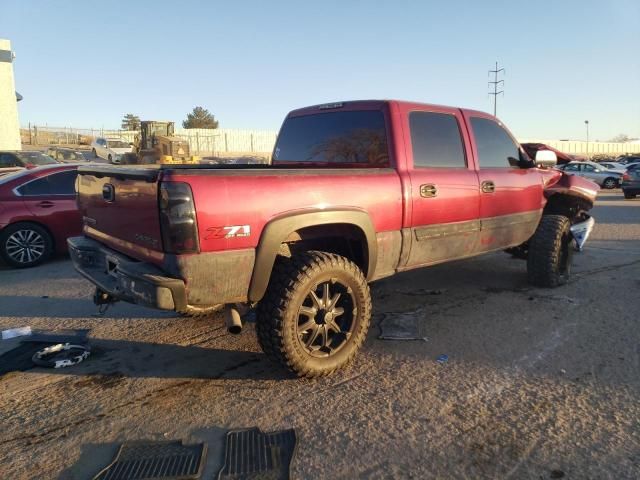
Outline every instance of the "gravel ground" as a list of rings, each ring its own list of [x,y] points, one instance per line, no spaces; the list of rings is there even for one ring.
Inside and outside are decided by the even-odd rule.
[[[240,337],[227,335],[219,317],[206,319],[179,318],[126,304],[117,304],[102,317],[95,316],[90,284],[75,275],[68,259],[59,259],[29,271],[0,268],[0,329],[22,326],[51,331],[69,329],[87,331],[95,351],[83,365],[57,371],[38,368],[4,374],[0,379],[0,479],[88,479],[106,465],[122,441],[166,438],[209,442],[209,456],[204,478],[212,478],[221,464],[223,436],[228,429],[257,426],[266,431],[296,427],[300,444],[292,471],[294,478],[393,478],[640,479],[640,330],[638,324],[640,273],[640,200],[626,202],[619,191],[602,193],[594,213],[598,222],[586,251],[575,256],[574,278],[568,285],[552,290],[530,288],[525,281],[525,263],[501,253],[402,274],[373,284],[374,325],[362,352],[350,368],[322,380],[296,380],[268,362],[259,349],[251,322]],[[428,341],[403,342],[379,340],[380,322],[400,316],[418,322],[419,333]],[[440,365],[435,358],[446,353],[450,361]],[[5,340],[0,347],[6,350],[15,344]]]

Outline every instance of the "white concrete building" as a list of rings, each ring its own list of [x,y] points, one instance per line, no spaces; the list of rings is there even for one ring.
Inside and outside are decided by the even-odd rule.
[[[10,41],[5,39],[0,39],[0,150],[21,150],[21,144],[17,105],[17,94],[16,94],[13,68],[13,63],[14,55],[11,49]]]

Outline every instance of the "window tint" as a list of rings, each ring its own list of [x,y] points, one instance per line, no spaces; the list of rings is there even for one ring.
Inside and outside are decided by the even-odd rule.
[[[466,167],[466,162],[460,132],[456,118],[452,115],[432,112],[411,112],[409,118],[414,167]]]
[[[579,165],[577,164],[569,164],[563,169],[566,171],[579,171]]]
[[[52,174],[27,183],[18,188],[18,192],[24,196],[49,195],[75,195],[75,183],[77,172],[74,170]]]
[[[586,164],[584,165],[583,166],[583,170],[589,172],[593,172],[595,170],[594,166]]]
[[[382,111],[342,111],[287,118],[281,129],[274,153],[274,160],[278,162],[296,162],[345,163],[356,163],[374,166],[387,166],[389,161],[384,116]]]
[[[494,121],[486,118],[472,117],[471,123],[478,151],[479,161],[480,168],[507,167],[511,165],[509,158],[519,160],[519,149],[505,130]]]

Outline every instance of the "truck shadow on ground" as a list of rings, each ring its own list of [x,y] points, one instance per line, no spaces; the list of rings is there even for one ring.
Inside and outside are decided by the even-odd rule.
[[[5,295],[0,297],[0,317],[13,317],[36,318],[42,317],[51,318],[89,318],[96,317],[104,320],[130,318],[169,318],[179,316],[173,312],[165,312],[142,307],[121,302],[114,307],[110,307],[104,315],[98,314],[98,309],[90,297],[82,298],[69,298],[51,297],[47,295],[38,296],[22,295]]]
[[[33,342],[23,342],[19,350],[14,354],[3,358],[1,375],[15,371],[32,371],[57,375],[66,375],[82,377],[75,382],[75,387],[90,387],[109,389],[117,386],[128,378],[206,379],[240,380],[244,379],[263,380],[284,380],[297,378],[269,361],[263,353],[257,352],[215,348],[193,345],[185,346],[169,344],[91,338],[89,342],[91,347],[91,354],[84,362],[67,368],[49,369],[37,367],[28,361],[44,344]],[[66,340],[60,335],[60,343]]]

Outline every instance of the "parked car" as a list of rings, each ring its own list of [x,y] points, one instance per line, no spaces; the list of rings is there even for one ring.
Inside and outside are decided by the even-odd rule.
[[[66,163],[74,163],[83,162],[87,161],[87,160],[82,151],[74,150],[69,148],[53,147],[49,147],[47,150],[47,154],[59,162]]]
[[[94,140],[91,145],[94,158],[103,158],[114,164],[120,164],[122,160],[123,155],[132,151],[132,146],[127,142],[121,139],[117,139],[103,138],[99,137]]]
[[[368,283],[404,271],[518,246],[526,255],[528,280],[536,286],[551,287],[567,282],[574,246],[582,247],[594,222],[588,215],[600,187],[592,182],[551,169],[538,169],[499,119],[485,113],[457,108],[396,101],[353,101],[310,107],[291,112],[282,124],[270,165],[149,165],[145,168],[93,165],[80,167],[78,202],[85,224],[84,235],[67,240],[75,269],[96,285],[95,303],[100,304],[121,300],[162,309],[198,314],[226,304],[226,323],[231,334],[242,331],[241,310],[256,305],[257,332],[261,348],[272,358],[302,377],[324,376],[349,363],[364,342],[371,319],[371,297]]]
[[[571,163],[561,166],[562,170],[567,174],[580,176],[591,180],[606,189],[612,189],[618,187],[622,179],[622,173],[605,169],[601,167],[595,162],[571,162]]]
[[[615,162],[621,163],[627,165],[634,163],[639,163],[640,161],[640,156],[636,155],[625,155],[618,157]]]
[[[631,168],[623,175],[622,180],[621,186],[625,199],[631,199],[636,198],[637,195],[640,194],[640,163],[637,163],[635,168]]]
[[[77,165],[63,164],[58,163],[7,174],[0,178],[0,256],[8,265],[19,268],[35,266],[45,261],[55,253],[63,253],[67,250],[66,241],[68,237],[80,234],[82,230],[82,220],[76,202],[75,184],[77,173]]]
[[[626,171],[627,165],[616,162],[611,162],[605,161],[603,162],[597,162],[597,164],[604,168],[608,170],[615,171],[622,174]]]
[[[57,164],[58,162],[54,159],[38,151],[0,151],[0,171],[7,169],[25,168],[30,169],[42,165]]]

